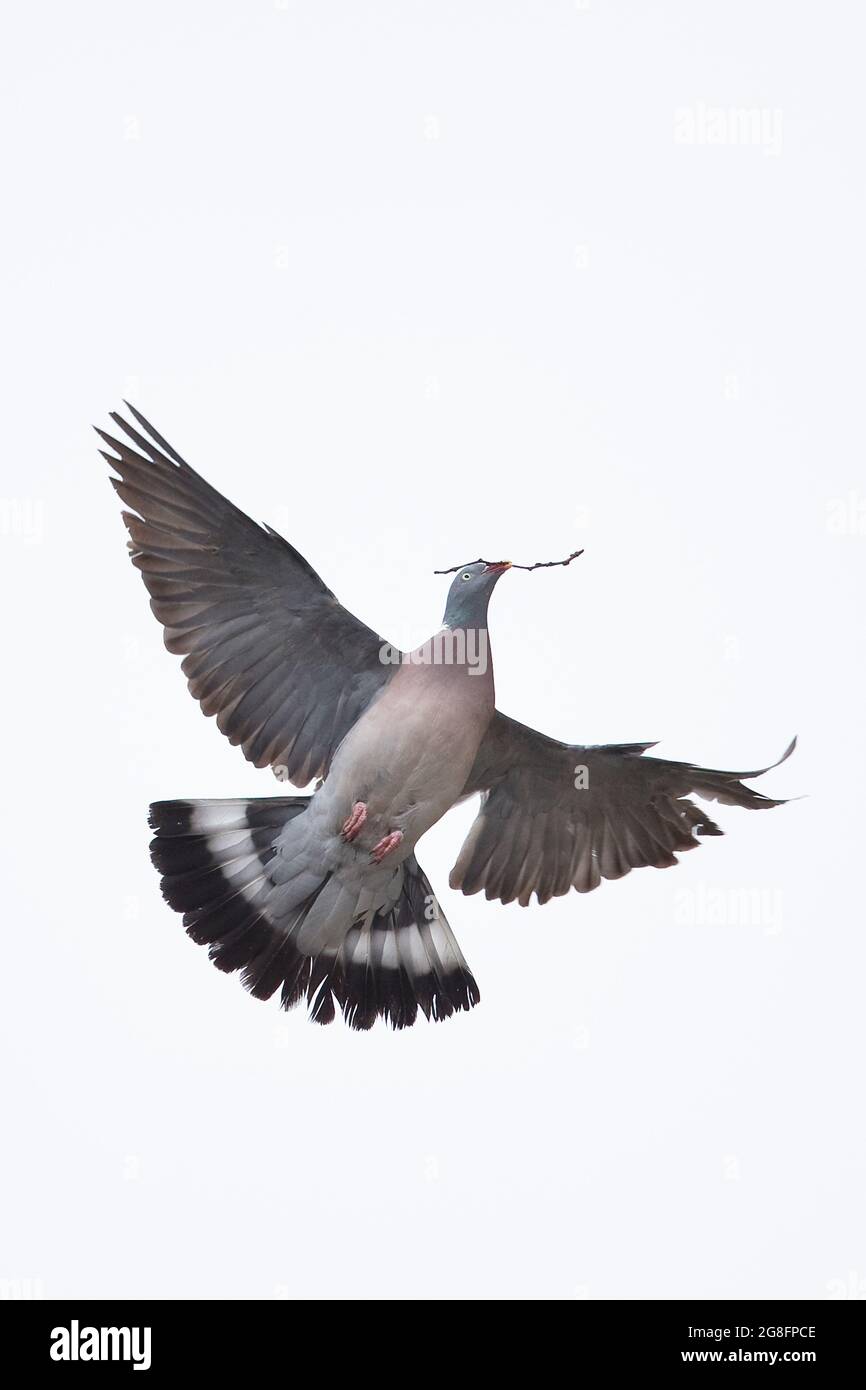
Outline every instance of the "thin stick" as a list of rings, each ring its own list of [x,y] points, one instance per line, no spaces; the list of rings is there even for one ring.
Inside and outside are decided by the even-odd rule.
[[[531,571],[540,568],[567,566],[575,559],[584,553],[583,548],[572,553],[563,560],[536,562],[530,565],[512,564],[511,567],[527,571]],[[435,570],[433,574],[442,575],[454,573],[464,568],[465,564],[471,564],[482,563],[487,565],[501,563],[489,561],[479,557],[477,561],[464,562],[464,564],[455,566],[449,569]]]

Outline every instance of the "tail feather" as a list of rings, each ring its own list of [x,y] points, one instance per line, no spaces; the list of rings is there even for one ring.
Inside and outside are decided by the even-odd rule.
[[[309,796],[252,800],[175,801],[155,803],[150,810],[152,860],[162,876],[161,886],[168,903],[183,915],[184,929],[197,944],[207,945],[210,958],[220,971],[241,971],[241,982],[256,998],[267,999],[280,990],[282,1008],[289,1009],[305,998],[311,1019],[323,1024],[333,1021],[338,1006],[346,1022],[355,1029],[369,1029],[380,1016],[396,1029],[412,1026],[420,1009],[427,1019],[443,1019],[480,1001],[478,988],[428,882],[413,855],[403,863],[388,903],[353,915],[353,897],[328,871],[312,869],[309,856],[296,848],[279,854],[279,839],[287,824],[307,809]]]

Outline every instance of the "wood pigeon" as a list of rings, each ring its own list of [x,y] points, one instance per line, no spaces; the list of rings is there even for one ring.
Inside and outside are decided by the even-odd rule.
[[[196,473],[131,405],[137,427],[113,412],[125,440],[97,431],[113,453],[100,451],[118,476],[110,480],[124,503],[132,562],[140,570],[169,651],[180,655],[191,693],[248,760],[301,788],[316,780],[313,795],[157,802],[150,807],[151,853],[165,897],[220,970],[237,971],[251,994],[265,1000],[279,990],[284,1009],[306,999],[311,1019],[328,1024],[338,1008],[351,1028],[369,1029],[379,1015],[397,1029],[413,1024],[420,1009],[428,1019],[442,1019],[479,1002],[479,989],[414,851],[418,839],[456,803],[480,792],[481,806],[450,876],[451,888],[525,906],[576,890],[583,894],[640,866],[669,867],[702,836],[723,833],[689,795],[754,809],[782,804],[742,784],[770,769],[731,773],[645,756],[650,743],[583,746],[560,743],[496,711],[487,622],[488,602],[509,562],[474,562],[457,571],[448,592],[442,629],[414,652],[401,653],[346,610],[300,553],[271,528],[253,522]]]

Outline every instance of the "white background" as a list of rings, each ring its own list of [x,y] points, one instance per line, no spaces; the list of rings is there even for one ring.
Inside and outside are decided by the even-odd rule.
[[[3,432],[4,772],[0,1286],[7,1294],[247,1297],[830,1297],[863,1295],[863,581],[865,549],[862,17],[853,3],[579,3],[140,3],[10,9],[3,42]],[[766,814],[718,808],[725,831],[670,872],[640,871],[595,893],[524,910],[451,894],[446,877],[473,810],[464,806],[433,829],[419,853],[481,985],[481,1007],[446,1023],[360,1035],[261,1004],[212,968],[162,900],[147,851],[150,799],[278,793],[199,713],[148,609],[93,434],[127,395],[215,485],[296,543],[350,608],[398,644],[415,644],[438,626],[446,583],[431,571],[485,553],[529,561],[587,548],[571,569],[505,577],[491,613],[500,707],[571,741],[663,740],[660,754],[725,767],[762,766],[799,732],[800,749],[761,789],[805,798]],[[763,113],[744,142],[732,108]]]

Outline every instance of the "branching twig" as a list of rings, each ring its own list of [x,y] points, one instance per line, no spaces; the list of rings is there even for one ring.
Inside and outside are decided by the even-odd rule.
[[[511,567],[527,571],[531,571],[540,568],[567,566],[584,552],[581,548],[562,560],[554,561],[544,561],[536,562],[530,565],[512,564]],[[433,574],[442,575],[454,573],[463,568],[465,564],[471,564],[482,563],[487,565],[501,563],[489,561],[479,557],[477,561],[466,562],[448,569],[435,570]]]

